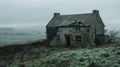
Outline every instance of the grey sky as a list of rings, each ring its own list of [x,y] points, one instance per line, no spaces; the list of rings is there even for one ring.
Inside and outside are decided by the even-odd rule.
[[[120,23],[120,14],[119,16],[120,8],[120,0],[0,0],[0,26],[30,26],[35,25],[33,26],[38,25],[46,25],[50,20],[53,16],[54,11],[55,12],[58,12],[62,14],[76,14],[92,12],[93,9],[96,9],[100,11],[100,14],[106,26],[106,28],[111,29],[119,29]]]

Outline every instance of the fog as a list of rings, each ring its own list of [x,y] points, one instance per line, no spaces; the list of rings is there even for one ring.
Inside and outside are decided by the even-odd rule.
[[[28,29],[26,28],[38,27],[45,28],[46,24],[50,21],[53,16],[54,11],[55,12],[58,12],[62,14],[75,14],[88,13],[92,12],[92,10],[96,9],[100,11],[100,14],[106,26],[106,29],[112,29],[119,30],[120,23],[120,17],[119,13],[120,11],[120,7],[119,0],[0,0],[0,27],[8,27],[23,28]]]

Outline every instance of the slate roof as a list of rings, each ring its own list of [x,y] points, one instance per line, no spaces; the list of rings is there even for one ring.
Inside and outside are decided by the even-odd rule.
[[[48,23],[47,27],[51,27],[60,26],[67,26],[77,21],[78,22],[82,22],[80,23],[86,24],[91,21],[94,22],[92,21],[96,21],[94,19],[95,15],[92,14],[94,13],[86,13],[84,14],[78,14],[64,15],[60,15],[56,16]]]

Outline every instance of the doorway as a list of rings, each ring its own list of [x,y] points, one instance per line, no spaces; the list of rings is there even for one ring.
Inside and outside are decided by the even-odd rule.
[[[66,46],[68,47],[72,46],[71,45],[70,35],[65,35],[65,37],[67,44]]]

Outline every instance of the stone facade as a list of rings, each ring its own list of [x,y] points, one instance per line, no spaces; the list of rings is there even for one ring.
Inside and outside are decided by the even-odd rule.
[[[101,38],[104,38],[100,36],[104,36],[104,26],[105,26],[99,14],[99,11],[97,10],[93,10],[93,13],[78,14],[70,15],[60,15],[60,13],[54,13],[54,17],[52,19],[48,24],[46,27],[47,29],[46,34],[47,32],[47,37],[50,45],[59,46],[75,46],[80,47],[78,46],[87,47],[92,46],[96,44],[98,44],[96,43],[100,40],[102,43],[102,39],[98,39]],[[99,38],[98,38],[97,38],[98,36],[99,34],[99,37]]]

